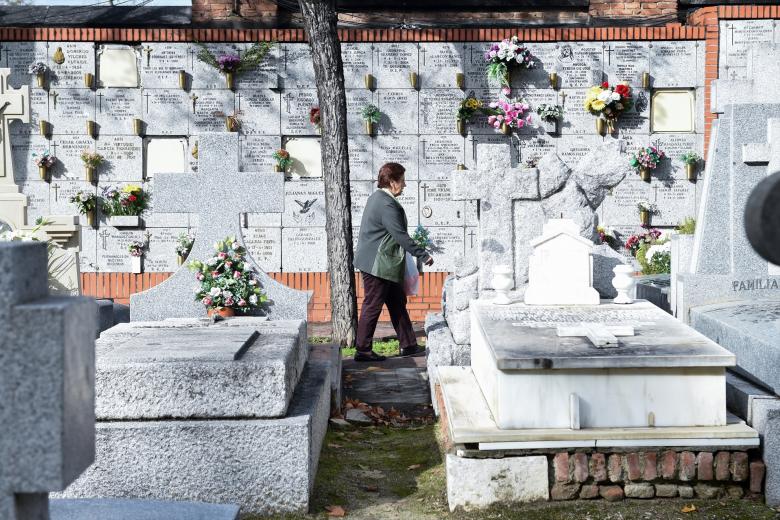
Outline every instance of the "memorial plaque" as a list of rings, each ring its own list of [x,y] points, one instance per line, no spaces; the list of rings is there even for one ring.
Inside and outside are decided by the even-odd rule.
[[[215,68],[201,61],[196,57],[204,46],[212,53],[215,58],[225,55],[239,55],[243,45],[239,43],[212,43],[201,45],[194,43],[189,45],[187,62],[189,66],[186,70],[192,74],[191,83],[191,89],[195,90],[202,89],[213,90],[218,89],[223,90],[227,89],[225,75]]]
[[[138,66],[138,57],[135,50],[131,47],[126,45],[100,45],[97,51],[97,58],[98,86],[103,88],[112,87],[138,88],[140,84],[140,80]]]
[[[451,272],[455,270],[455,259],[464,254],[464,227],[429,227],[430,237],[433,244],[431,254],[434,260],[434,264],[429,267],[424,267],[424,271],[431,272]]]
[[[379,152],[380,139],[382,143],[396,143],[408,141],[409,136],[378,136],[376,139],[376,146],[374,146],[374,139],[366,135],[358,135],[348,135],[348,145],[350,176],[350,180],[376,180],[379,166],[391,160],[378,161],[376,167],[374,167],[373,154]],[[410,179],[410,172],[407,167],[406,178]]]
[[[582,159],[596,147],[602,145],[604,140],[601,136],[594,133],[595,134],[575,135],[564,135],[557,139],[557,154],[570,168],[574,169],[580,160]]]
[[[365,74],[373,74],[372,63],[372,45],[367,43],[341,43],[341,49],[345,87],[348,88],[365,88],[364,80]]]
[[[323,227],[310,227],[300,228],[284,227],[282,231],[282,269],[286,272],[327,272],[327,258],[326,235]]]
[[[146,89],[179,89],[179,70],[192,70],[188,65],[188,54],[189,44],[185,43],[151,42],[143,42],[141,46],[142,56],[140,64],[141,85]]]
[[[489,49],[491,44],[488,42],[480,42],[476,43],[467,43],[463,44],[465,83],[467,89],[490,89],[493,91],[501,86],[496,82],[489,81],[486,74],[486,62],[484,56]]]
[[[28,222],[34,222],[38,217],[42,217],[54,214],[78,214],[75,209],[67,211],[54,212],[50,211],[50,197],[56,199],[58,190],[51,186],[51,193],[50,190],[50,184],[41,181],[29,181],[18,185],[20,190],[27,198],[27,204],[26,213]],[[54,180],[51,184],[54,185]]]
[[[79,234],[80,248],[78,257],[79,261],[79,269],[81,273],[90,272],[96,272],[97,266],[97,230],[86,227],[81,227]]]
[[[143,230],[129,229],[118,229],[111,226],[101,225],[97,233],[97,270],[104,272],[131,272],[131,257],[128,250],[128,246],[134,241],[143,242],[145,238]]]
[[[79,212],[76,206],[69,201],[70,198],[80,191],[101,195],[95,186],[82,180],[64,180],[59,179],[52,180],[47,207],[48,214],[59,215],[78,215]],[[82,225],[86,225],[86,220],[84,215],[80,215],[80,220]],[[28,206],[28,221],[35,221],[30,219],[29,210]]]
[[[478,205],[479,201],[475,200],[469,200],[465,202],[465,226],[478,226],[479,221],[478,214]]]
[[[316,87],[315,73],[311,58],[311,49],[309,45],[305,43],[287,43],[281,45],[280,52],[281,54],[280,59],[283,66],[282,72],[284,89],[289,91],[297,89],[312,89]]]
[[[361,116],[361,110],[366,106],[370,104],[376,104],[373,92],[363,89],[346,89],[347,117],[347,130],[349,135],[365,134],[364,121]]]
[[[246,135],[239,136],[239,143],[240,155],[239,164],[241,171],[250,172],[266,172],[273,171],[275,163],[272,154],[281,147],[281,136]]]
[[[95,59],[95,44],[91,42],[48,42],[49,68],[49,85],[58,89],[73,88],[85,88],[83,74],[88,73],[96,74]],[[58,64],[54,60],[55,56],[60,53],[64,56],[64,61]]]
[[[460,136],[442,135],[420,136],[418,145],[419,155],[419,178],[425,180],[449,180],[452,171],[456,169],[457,165],[464,163],[464,138]]]
[[[101,135],[134,135],[133,118],[141,118],[142,96],[140,89],[118,88],[115,89],[100,89],[96,95],[96,120],[99,126]]]
[[[140,183],[143,179],[143,170],[144,164],[143,155],[142,138],[137,136],[102,136],[96,143],[97,151],[107,159],[98,169],[100,180],[113,182],[120,181],[128,181]]]
[[[297,90],[286,92],[281,95],[281,133],[284,135],[318,135],[317,129],[310,121],[310,109],[320,106],[319,105],[316,89],[307,89],[305,90]]]
[[[549,153],[557,151],[557,144],[555,138],[544,134],[536,136],[519,136],[520,158],[521,164],[526,165],[530,162],[536,163]]]
[[[321,149],[319,137],[291,137],[285,139],[283,147],[289,152],[292,159],[292,163],[288,171],[291,176],[296,176],[304,178],[322,178]]]
[[[9,85],[15,88],[25,85],[29,85],[31,89],[39,89],[35,75],[28,74],[28,67],[33,64],[40,62],[48,65],[48,50],[46,42],[2,42],[0,45],[0,66],[11,69],[11,73],[8,78]]]
[[[251,227],[243,230],[243,240],[249,254],[256,262],[259,267],[266,273],[275,272],[280,272],[282,269],[281,246],[281,228],[255,227]]]
[[[457,134],[457,113],[459,105],[464,98],[464,93],[459,89],[438,89],[434,90],[422,90],[419,94],[419,134]]]
[[[408,181],[418,179],[418,136],[414,135],[389,135],[385,136],[378,136],[374,141],[374,155],[373,168],[371,172],[370,179],[376,181],[378,176],[378,172],[382,165],[389,162],[394,162],[402,165],[405,169],[405,179]]]
[[[86,135],[86,124],[87,120],[95,121],[96,115],[96,97],[93,91],[85,89],[50,89],[49,94],[49,115],[52,134],[77,134]]]
[[[460,43],[421,43],[419,47],[420,89],[443,88],[457,88],[456,74],[465,72],[465,62],[466,58],[464,44]]]
[[[143,268],[144,272],[173,272],[179,269],[176,251],[179,234],[187,232],[187,228],[172,228],[166,227],[150,229],[145,237],[148,241],[147,250],[144,255],[143,262]]]
[[[603,76],[603,45],[599,43],[573,42],[560,42],[555,60],[555,65],[559,78],[559,87],[570,89],[588,88],[592,86],[601,84]]]
[[[45,137],[36,135],[30,135],[28,136],[20,136],[14,137],[11,141],[11,155],[12,153],[14,179],[17,184],[21,184],[31,181],[36,181],[40,180],[38,168],[34,161],[35,157],[40,157],[43,153],[49,150],[49,142]]]
[[[57,135],[52,138],[49,148],[51,153],[55,155],[58,159],[52,171],[52,178],[76,180],[85,180],[85,167],[80,155],[85,151],[93,152],[96,148],[96,142],[90,136],[76,135]],[[96,170],[96,178],[102,178],[104,165],[100,165]],[[107,160],[110,158],[105,156]]]
[[[263,60],[256,68],[247,71],[238,76],[236,83],[238,90],[252,90],[268,88],[278,88],[279,84],[280,56],[281,55],[280,46],[277,44],[272,47]],[[242,52],[251,47],[252,43],[240,44],[238,49]]]
[[[652,132],[693,132],[695,128],[695,98],[693,89],[673,90],[657,91],[652,94],[650,122]]]
[[[583,135],[592,134],[596,135],[596,116],[585,110],[584,105],[587,89],[562,89],[559,94],[564,111],[563,118],[558,127],[560,135]]]
[[[463,201],[452,201],[450,182],[442,181],[420,181],[418,190],[419,198],[419,223],[426,227],[433,226],[463,226],[465,222],[465,207]]]
[[[749,49],[755,44],[774,43],[774,20],[725,20],[720,22],[719,63],[719,78],[738,80],[749,79],[748,62]]]
[[[182,89],[143,89],[141,96],[141,117],[145,125],[145,134],[149,136],[162,135],[187,135],[189,131],[189,122],[192,112],[190,95]]]
[[[195,135],[206,132],[222,132],[226,131],[225,117],[216,115],[215,113],[220,112],[228,115],[233,113],[235,109],[235,96],[233,92],[225,90],[193,90],[190,95],[192,116],[191,115],[190,131],[191,135]]]
[[[654,177],[660,180],[667,180],[672,178],[682,180],[687,179],[685,165],[680,159],[683,154],[692,151],[702,156],[703,152],[704,140],[702,134],[681,133],[683,134],[661,134],[652,136],[652,144],[664,152],[667,158],[661,161],[659,165],[652,173]],[[697,169],[702,171],[703,165],[699,164]]]
[[[479,253],[478,228],[477,226],[469,226],[465,228],[464,249],[464,256],[467,258],[476,258]]]
[[[628,82],[631,87],[642,87],[642,73],[650,71],[650,56],[648,42],[605,42],[603,51],[604,71],[610,85],[616,85],[623,82]]]
[[[382,89],[412,89],[409,77],[410,72],[419,73],[418,52],[418,43],[374,43],[373,48],[373,68],[377,88]]]
[[[352,224],[354,226],[359,226],[361,221],[367,200],[374,190],[374,183],[370,181],[355,181],[350,183],[351,206]]]
[[[143,167],[146,179],[153,179],[157,173],[184,173],[188,172],[188,166],[190,155],[188,151],[186,138],[178,137],[164,138],[148,138],[143,141],[145,151]]]
[[[312,181],[285,182],[285,208],[282,219],[282,225],[286,227],[318,227],[325,226],[325,216],[324,185],[322,181]]]
[[[240,91],[235,94],[236,110],[240,111],[241,133],[263,135],[278,135],[280,131],[280,94],[268,89],[259,89],[250,91]]]
[[[557,71],[557,58],[560,52],[559,44],[555,43],[526,43],[525,45],[531,52],[534,57],[534,67],[529,69],[514,67],[511,75],[510,84],[513,88],[530,89],[544,89],[551,88],[549,77],[550,72]]]
[[[501,144],[509,146],[511,163],[514,167],[520,164],[520,152],[518,139],[500,134],[494,134],[492,135],[470,135],[466,137],[465,142],[464,155],[466,168],[471,170],[480,168],[480,159],[477,152],[478,145],[483,143],[492,144]]]
[[[407,218],[408,225],[416,227],[419,221],[419,189],[418,191],[419,181],[407,181],[406,184],[407,184],[402,193],[397,199],[403,208]],[[373,183],[374,189],[378,189],[376,183]]]
[[[10,136],[28,136],[37,134],[40,135],[40,121],[49,121],[49,97],[47,92],[42,89],[31,89],[30,94],[30,123],[24,123],[19,120],[11,120],[9,127]]]
[[[486,135],[492,135],[497,133],[497,130],[492,126],[488,124],[488,116],[481,114],[475,114],[467,124],[467,129],[469,134]],[[473,97],[481,101],[484,107],[488,107],[490,103],[497,100],[499,95],[496,89],[484,88],[478,88],[476,89],[469,89],[466,93],[466,98]]]
[[[623,112],[618,119],[615,127],[623,134],[650,134],[650,91],[637,88],[633,88],[632,91],[634,103],[630,109]]]
[[[652,216],[651,226],[678,226],[686,217],[696,215],[695,190],[695,185],[686,181],[660,181],[655,179],[650,183],[644,182],[635,177],[623,181],[609,193],[602,204],[603,216],[603,221],[611,225],[639,225],[639,217],[637,203],[642,200],[646,200],[657,205],[657,213]]]
[[[555,90],[546,88],[530,88],[516,91],[515,98],[524,102],[530,105],[530,108],[523,117],[531,122],[520,129],[513,130],[518,134],[527,135],[545,134],[541,119],[536,112],[536,108],[542,104],[553,105],[559,105],[558,94]]]
[[[377,133],[384,134],[418,134],[418,116],[420,112],[418,102],[418,92],[410,89],[380,90],[376,93],[377,106],[382,114],[377,129]]]
[[[699,42],[693,41],[660,41],[649,43],[649,52],[651,83],[654,88],[677,87],[697,87],[697,75],[692,75],[691,71],[697,70],[697,51]]]

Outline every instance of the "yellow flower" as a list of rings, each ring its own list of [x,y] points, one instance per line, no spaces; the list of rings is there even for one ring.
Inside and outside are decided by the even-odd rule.
[[[590,111],[591,109],[592,99],[587,99],[586,97],[584,104],[584,106],[585,110]]]
[[[476,109],[481,107],[482,105],[481,101],[474,98],[470,98],[466,100],[465,104],[467,108],[472,109]]]
[[[604,109],[606,105],[604,101],[598,100],[594,100],[591,104],[591,108],[594,110],[598,111],[602,111]]]
[[[125,193],[137,193],[142,191],[142,189],[140,186],[131,184],[125,186],[122,191]]]
[[[598,98],[598,97],[603,91],[603,89],[599,86],[591,86],[587,93],[587,97]]]

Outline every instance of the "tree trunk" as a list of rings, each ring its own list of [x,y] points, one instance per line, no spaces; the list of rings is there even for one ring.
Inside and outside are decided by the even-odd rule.
[[[354,346],[357,324],[357,310],[354,272],[348,149],[347,136],[346,102],[340,44],[337,32],[337,19],[334,0],[299,0],[311,51],[317,87],[322,126],[321,153],[326,205],[326,230],[328,263],[331,280],[330,284],[333,340],[344,346]]]

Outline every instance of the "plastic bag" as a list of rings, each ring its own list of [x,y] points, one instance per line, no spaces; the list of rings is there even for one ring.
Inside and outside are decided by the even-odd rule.
[[[407,296],[416,296],[418,292],[419,280],[419,272],[417,268],[416,259],[410,253],[406,252],[405,257],[404,291]]]

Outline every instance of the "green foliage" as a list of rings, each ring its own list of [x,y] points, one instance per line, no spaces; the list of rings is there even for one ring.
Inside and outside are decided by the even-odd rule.
[[[509,72],[506,62],[500,61],[502,62],[494,62],[488,63],[486,70],[487,78],[498,83],[502,86],[509,86]]]
[[[238,64],[234,70],[225,70],[225,66],[220,64],[220,58],[216,57],[202,42],[195,42],[200,48],[197,56],[198,60],[222,72],[233,72],[239,74],[252,70],[259,66],[265,58],[268,53],[274,46],[274,42],[264,42],[254,43],[248,50],[243,53]]]
[[[540,104],[536,110],[542,120],[548,122],[554,122],[558,120],[562,119],[564,111],[563,107],[559,105],[544,104]]]
[[[695,233],[696,224],[696,220],[692,217],[686,217],[683,221],[677,228],[677,233],[684,235],[691,235]]]
[[[680,156],[680,160],[686,164],[695,164],[701,160],[701,158],[696,152],[690,151]]]
[[[654,246],[659,246],[666,244],[669,240],[660,240],[662,241],[646,242],[642,243],[637,251],[636,257],[642,268],[642,273],[646,275],[655,274],[666,274],[671,272],[671,255],[669,251],[662,251],[654,252],[651,257],[649,254]],[[655,250],[660,249],[656,247]]]
[[[411,237],[414,242],[420,247],[424,249],[429,250],[432,244],[431,240],[429,236],[429,230],[420,224],[419,223],[414,233]]]
[[[366,121],[373,123],[377,123],[380,121],[381,115],[379,108],[372,104],[368,104],[361,109],[361,117]]]

